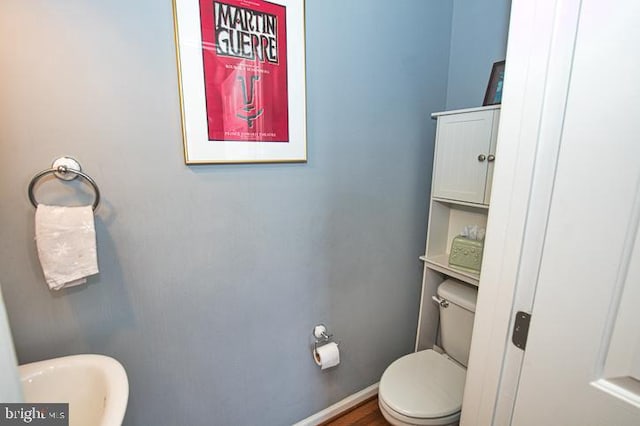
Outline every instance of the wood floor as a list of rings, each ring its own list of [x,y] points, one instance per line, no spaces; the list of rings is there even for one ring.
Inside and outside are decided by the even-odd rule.
[[[340,416],[325,423],[321,426],[388,426],[390,425],[384,418],[378,407],[378,399],[376,396],[371,399],[364,402],[360,405],[352,410],[345,413]]]

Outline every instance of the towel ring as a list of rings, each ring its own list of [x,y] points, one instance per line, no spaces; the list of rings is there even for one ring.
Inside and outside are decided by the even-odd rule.
[[[94,201],[91,208],[95,211],[99,204],[100,200],[100,191],[95,181],[88,175],[82,172],[80,164],[74,159],[70,157],[60,157],[52,163],[52,168],[41,171],[33,177],[28,187],[28,197],[33,206],[37,208],[39,203],[36,200],[33,191],[34,188],[39,179],[49,174],[53,174],[58,178],[64,180],[72,180],[80,176],[86,180],[93,188],[95,195]]]

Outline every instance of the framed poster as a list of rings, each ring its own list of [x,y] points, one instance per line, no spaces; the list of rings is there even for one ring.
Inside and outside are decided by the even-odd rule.
[[[285,162],[306,162],[306,96],[305,71],[304,0],[174,0],[174,16],[185,162],[189,164]]]

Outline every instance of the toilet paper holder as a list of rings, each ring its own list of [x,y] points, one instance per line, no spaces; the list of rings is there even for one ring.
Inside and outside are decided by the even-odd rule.
[[[319,345],[323,345],[332,342],[333,335],[327,333],[327,327],[323,324],[319,324],[314,327],[312,334],[315,338],[314,345],[314,352],[316,351]],[[340,344],[340,342],[336,342],[336,346]]]

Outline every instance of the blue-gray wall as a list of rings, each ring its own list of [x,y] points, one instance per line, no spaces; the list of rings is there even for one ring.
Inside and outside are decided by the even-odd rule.
[[[445,108],[452,11],[451,1],[307,0],[308,164],[186,167],[183,163],[171,2],[152,0],[5,0],[0,3],[0,261],[0,275],[20,363],[80,352],[104,353],[120,360],[128,370],[131,392],[126,425],[281,425],[295,422],[375,382],[389,362],[413,350],[422,266],[416,258],[424,249],[434,127],[428,113]],[[96,218],[100,274],[83,287],[54,295],[46,289],[35,253],[32,209],[25,192],[32,175],[64,154],[75,156],[99,184],[104,196]],[[324,321],[341,342],[342,364],[322,373],[312,362],[309,347],[312,325]],[[42,202],[77,202],[76,186],[48,181],[36,193]]]
[[[483,101],[493,63],[505,59],[511,0],[453,0],[453,11],[446,108],[448,110],[481,106]]]

